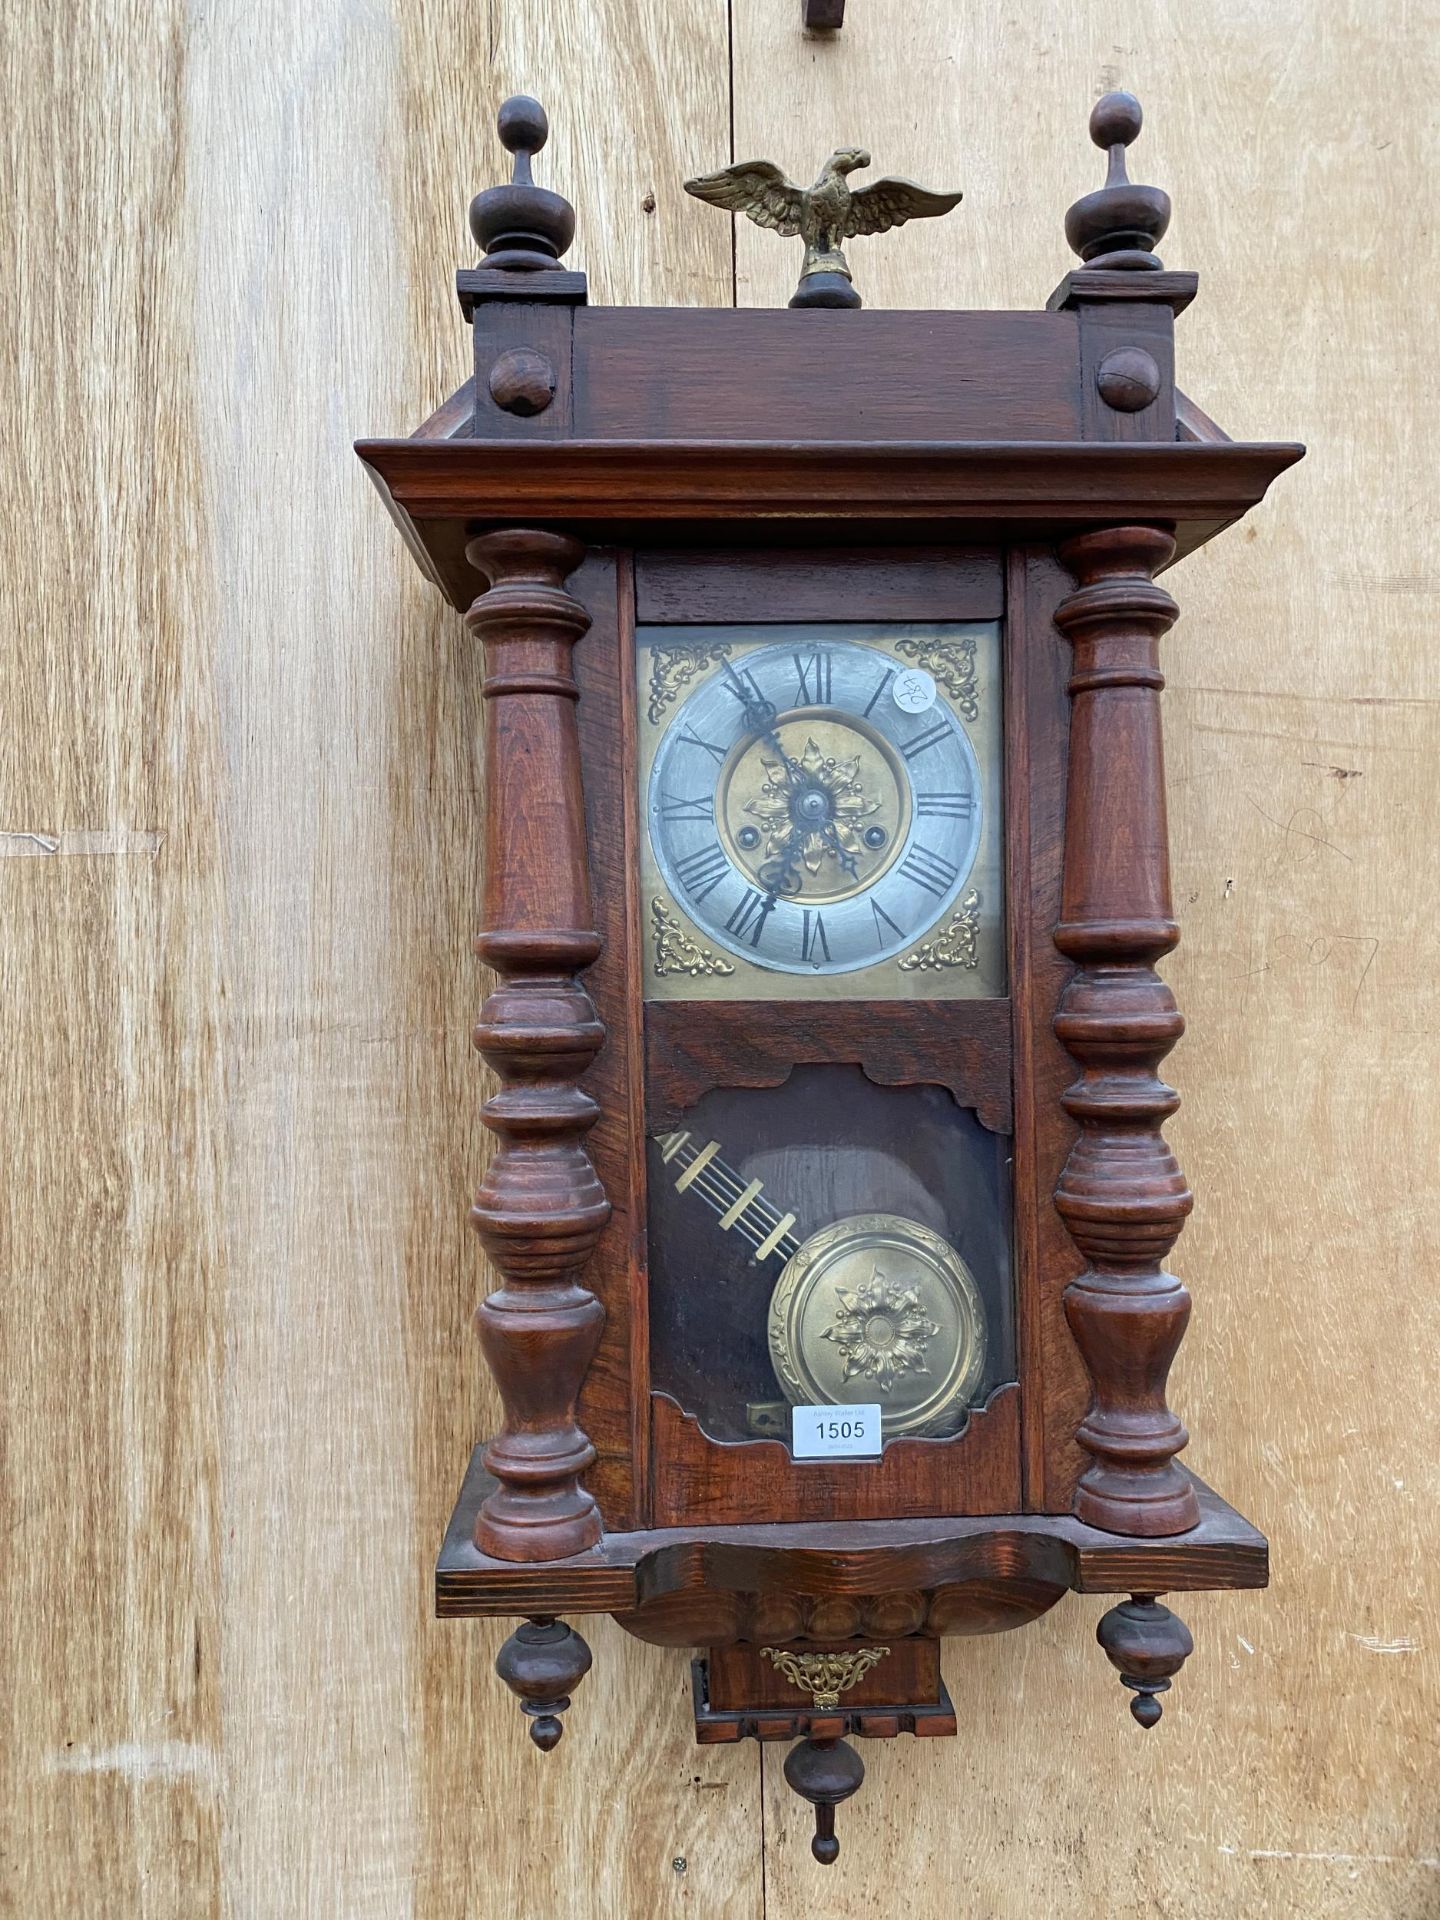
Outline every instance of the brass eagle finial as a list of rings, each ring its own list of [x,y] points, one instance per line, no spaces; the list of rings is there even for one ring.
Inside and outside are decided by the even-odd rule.
[[[853,191],[845,176],[870,165],[870,154],[861,147],[848,147],[832,152],[810,189],[799,188],[774,164],[764,160],[739,163],[685,183],[685,191],[710,204],[745,214],[758,225],[804,238],[805,254],[799,286],[789,306],[858,307],[863,303],[853,285],[841,242],[855,236],[883,232],[914,218],[942,216],[959,203],[963,194],[930,191],[907,179],[889,176]]]

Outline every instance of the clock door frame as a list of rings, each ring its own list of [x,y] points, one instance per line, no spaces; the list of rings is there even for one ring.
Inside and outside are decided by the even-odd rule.
[[[604,1333],[580,1395],[579,1418],[598,1455],[585,1477],[609,1531],[654,1527],[1066,1511],[1084,1458],[1072,1435],[1088,1401],[1088,1379],[1064,1320],[1061,1295],[1082,1264],[1053,1206],[1054,1187],[1075,1132],[1058,1101],[1074,1070],[1051,1027],[1069,967],[1050,940],[1059,912],[1065,792],[1068,649],[1052,618],[1069,582],[1049,548],[967,543],[831,548],[820,538],[810,546],[592,548],[569,587],[593,618],[575,657],[588,846],[602,952],[586,979],[608,1037],[585,1082],[600,1108],[589,1151],[615,1211],[588,1267],[588,1284],[607,1310]],[[634,801],[636,625],[1001,619],[1004,717],[1004,847],[1009,997],[1000,999],[867,1003],[745,1001],[745,1029],[755,1043],[737,1057],[732,1023],[716,1045],[724,1002],[643,1002],[638,823]],[[992,1130],[1013,1135],[1012,1272],[1016,1334],[1014,1381],[997,1388],[953,1439],[892,1439],[878,1462],[796,1463],[778,1440],[718,1441],[650,1382],[645,1137],[670,1125],[712,1086],[778,1086],[794,1063],[855,1059],[873,1080],[889,1085],[944,1084]],[[856,1004],[874,1005],[863,1050],[850,1041]]]

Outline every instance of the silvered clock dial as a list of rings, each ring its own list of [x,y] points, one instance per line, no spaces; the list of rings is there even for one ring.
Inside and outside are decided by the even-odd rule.
[[[641,803],[650,873],[651,976],[665,996],[667,977],[692,995],[703,981],[728,981],[730,993],[796,994],[798,981],[832,982],[850,998],[895,997],[937,989],[996,991],[999,908],[996,690],[989,658],[982,692],[976,654],[991,627],[917,629],[875,625],[691,630],[649,638],[649,749],[642,757]],[[982,919],[989,966],[979,967]]]

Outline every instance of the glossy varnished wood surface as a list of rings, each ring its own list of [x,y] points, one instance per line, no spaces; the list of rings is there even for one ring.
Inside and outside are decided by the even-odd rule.
[[[754,434],[732,441],[706,434],[649,443],[642,458],[627,440],[594,438],[530,444],[487,443],[482,453],[458,440],[361,440],[356,449],[396,506],[425,521],[449,516],[593,522],[744,521],[825,511],[844,518],[999,523],[1027,517],[1080,527],[1101,516],[1140,521],[1162,514],[1195,524],[1182,551],[1258,502],[1277,475],[1303,457],[1296,443],[1191,442],[1088,445],[1065,441],[1031,443],[1008,438],[951,442],[928,435],[871,442],[842,434],[800,442],[770,438],[759,419]]]
[[[630,315],[596,308],[578,312],[575,324],[575,435],[596,440],[685,439],[781,440],[1010,439],[1061,441],[1076,438],[1080,424],[1079,359],[1074,315],[1029,312],[1015,324],[996,313],[941,311],[923,316],[918,343],[914,322],[884,312],[768,311],[762,315],[672,310]],[[798,352],[817,376],[799,383],[788,372]]]
[[[1066,266],[1062,208],[1099,178],[1083,115],[1115,78],[1146,99],[1141,154],[1177,202],[1167,258],[1204,276],[1176,331],[1179,385],[1232,435],[1307,438],[1316,450],[1253,522],[1177,570],[1165,700],[1179,950],[1164,966],[1191,1025],[1171,1061],[1186,1104],[1170,1130],[1200,1200],[1180,1248],[1196,1311],[1171,1382],[1198,1468],[1273,1534],[1273,1592],[1183,1600],[1198,1645],[1153,1735],[1135,1730],[1090,1630],[1108,1601],[1073,1595],[1025,1632],[946,1644],[962,1740],[873,1742],[841,1869],[821,1878],[779,1759],[749,1746],[694,1748],[687,1660],[588,1620],[596,1657],[556,1754],[536,1756],[491,1665],[505,1626],[430,1619],[431,1564],[465,1450],[495,1422],[466,1327],[479,1282],[460,1203],[483,1153],[475,1056],[478,694],[470,645],[401,552],[347,451],[358,432],[407,433],[468,371],[451,284],[469,194],[495,171],[486,116],[517,85],[553,109],[545,165],[581,206],[577,257],[598,300],[730,301],[730,235],[677,181],[728,158],[727,18],[719,2],[403,8],[161,4],[93,17],[21,7],[7,21],[6,413],[17,444],[0,582],[14,654],[0,874],[6,901],[7,1272],[4,1836],[7,1888],[35,1914],[331,1920],[657,1920],[685,1908],[722,1920],[862,1919],[1158,1913],[1166,1920],[1417,1920],[1434,1901],[1434,1425],[1426,1258],[1435,1241],[1434,649],[1424,643],[1437,569],[1411,476],[1428,460],[1435,233],[1416,213],[1437,89],[1412,9],[1287,1],[1263,11],[1198,0],[1175,33],[1107,11],[854,0],[833,42],[806,41],[789,0],[734,7],[736,143],[811,177],[819,125],[869,142],[878,167],[966,187],[948,246],[920,223],[853,246],[857,279],[871,305],[1040,306]],[[736,232],[741,302],[783,302],[795,279],[788,246],[743,224]]]
[[[676,1125],[683,1111],[714,1086],[761,1087],[782,1084],[795,1065],[832,1060],[857,1062],[880,1085],[934,1084],[947,1086],[961,1106],[973,1107],[985,1125],[1001,1133],[1011,1126],[1010,1007],[1004,1000],[958,1000],[947,1002],[750,1003],[704,1002],[657,1002],[645,1007],[648,1130],[658,1134]]]
[[[1075,1493],[1075,1512],[1093,1524],[1126,1534],[1165,1536],[1185,1531],[1199,1519],[1193,1488],[1174,1459],[1188,1435],[1166,1400],[1168,1374],[1189,1319],[1191,1298],[1167,1261],[1194,1201],[1162,1128],[1180,1101],[1156,1071],[1185,1029],[1172,993],[1154,969],[1179,940],[1171,896],[1158,644],[1176,620],[1177,604],[1153,578],[1174,551],[1168,531],[1117,524],[1064,541],[1057,555],[1076,583],[1053,613],[1074,655],[1066,685],[1071,706],[1061,908],[1053,942],[1074,968],[1059,1001],[1053,1029],[1078,1068],[1060,1103],[1078,1129],[1055,1189],[1055,1206],[1087,1264],[1064,1292],[1066,1316],[1091,1378],[1092,1396],[1076,1437],[1091,1457]]]
[[[769,439],[763,422],[750,439],[705,437],[655,444],[639,459],[633,444],[621,439],[497,441],[478,453],[458,441],[362,439],[356,447],[403,534],[426,549],[432,571],[459,607],[467,606],[477,588],[462,558],[466,528],[474,523],[519,518],[586,527],[590,539],[626,538],[671,522],[682,545],[695,524],[752,525],[799,515],[848,525],[816,530],[819,539],[844,542],[852,525],[873,541],[875,521],[905,525],[929,542],[940,536],[971,542],[982,532],[1001,533],[1018,524],[1041,525],[1061,534],[1103,517],[1126,521],[1174,519],[1182,555],[1208,540],[1263,498],[1272,480],[1302,456],[1296,443],[1055,444],[1010,440],[947,442],[928,437],[879,444],[852,436],[806,443]]]
[[[803,548],[641,552],[636,559],[636,617],[641,624],[856,620],[977,620],[998,618],[1004,606],[1002,567],[994,547],[971,547],[951,542],[941,547],[868,547],[849,544],[838,550]]]
[[[477,1305],[474,1325],[502,1400],[503,1418],[485,1453],[497,1486],[477,1515],[477,1540],[488,1552],[519,1560],[558,1558],[594,1545],[602,1529],[601,1511],[580,1478],[597,1456],[577,1417],[576,1402],[600,1340],[606,1311],[588,1285],[590,1260],[612,1211],[586,1147],[600,1108],[580,1084],[607,1038],[583,978],[603,947],[592,906],[573,654],[591,626],[591,615],[565,584],[586,558],[581,543],[549,531],[509,529],[481,536],[467,550],[486,583],[464,622],[483,653],[484,753],[490,780],[506,804],[488,807],[482,918],[474,950],[499,976],[474,1028],[474,1043],[500,1084],[481,1112],[497,1142],[470,1210],[470,1221],[501,1280]]]
[[[714,1526],[607,1535],[594,1551],[568,1560],[524,1567],[490,1558],[473,1546],[474,1516],[490,1485],[478,1449],[472,1457],[435,1571],[438,1605],[447,1614],[540,1610],[580,1613],[642,1609],[683,1591],[788,1592],[817,1595],[872,1595],[946,1585],[972,1577],[1033,1571],[1085,1592],[1143,1591],[1147,1579],[1170,1591],[1264,1586],[1269,1572],[1265,1542],[1256,1529],[1210,1489],[1192,1478],[1203,1517],[1190,1536],[1172,1541],[1127,1539],[1090,1528],[1070,1514],[911,1518],[855,1521],[841,1543],[826,1522]]]
[[[1019,1441],[1019,1390],[1012,1384],[998,1388],[983,1407],[972,1412],[963,1431],[950,1439],[899,1438],[889,1443],[878,1461],[859,1463],[793,1463],[788,1447],[775,1440],[716,1442],[666,1394],[653,1394],[651,1411],[651,1459],[652,1511],[656,1524],[737,1524],[742,1514],[753,1523],[849,1521],[931,1514],[953,1510],[989,1513],[1017,1511],[1021,1500]]]
[[[1017,1196],[1014,1255],[1020,1366],[1032,1388],[1021,1400],[1025,1505],[1037,1510],[1068,1511],[1083,1457],[1073,1437],[1089,1399],[1089,1380],[1064,1320],[1062,1293],[1081,1263],[1050,1200],[1076,1129],[1059,1102],[1071,1065],[1054,1032],[1054,1012],[1070,968],[1050,937],[1060,912],[1068,739],[1067,650],[1052,617],[1069,581],[1048,548],[1014,548],[1008,559],[1005,684],[1007,851],[1014,1078],[1014,1189]]]
[[[633,788],[628,774],[634,758],[634,678],[631,664],[632,574],[628,556],[603,553],[592,556],[570,584],[592,612],[592,626],[574,660],[580,693],[577,714],[585,776],[587,843],[602,950],[586,978],[608,1036],[584,1083],[600,1109],[589,1147],[612,1207],[611,1220],[591,1260],[589,1282],[605,1307],[606,1321],[598,1350],[581,1387],[581,1422],[599,1456],[585,1479],[609,1527],[634,1526],[646,1512],[648,1349],[645,1216],[643,1041],[639,948],[631,932],[636,921]]]

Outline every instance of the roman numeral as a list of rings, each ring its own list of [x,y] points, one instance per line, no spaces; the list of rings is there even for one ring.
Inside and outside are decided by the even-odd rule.
[[[691,728],[687,727],[681,730],[680,739],[705,750],[718,762],[723,763],[726,757],[726,749],[698,736]]]
[[[764,895],[752,889],[747,892],[725,923],[728,930],[738,938],[749,936],[751,947],[758,949],[768,915],[772,912],[776,903],[774,895]]]
[[[889,686],[894,677],[894,670],[892,669],[884,674],[876,687],[863,711],[865,718],[869,716],[873,708]]]
[[[676,873],[686,891],[695,901],[703,901],[732,869],[722,846],[715,842],[683,857],[675,862]]]
[[[915,759],[950,734],[951,726],[948,719],[943,719],[928,730],[902,746],[901,751],[907,761]]]
[[[661,798],[658,811],[665,820],[694,820],[714,823],[714,799],[711,795],[676,799]]]
[[[916,844],[900,864],[899,871],[936,896],[943,896],[959,877],[959,869],[926,847]]]
[[[974,794],[969,792],[948,792],[938,791],[916,795],[916,816],[948,817],[969,820],[974,811]]]
[[[805,659],[798,653],[793,656],[798,684],[797,699],[800,704],[828,704],[832,698],[832,663],[830,653],[818,651]]]
[[[830,963],[831,955],[822,915],[817,912],[813,913],[808,909],[803,909],[802,958],[806,961],[815,960],[818,965],[823,954],[823,963]]]
[[[886,935],[881,931],[882,925],[888,927],[893,935],[902,940],[907,937],[902,930],[884,911],[873,898],[871,904],[875,925],[877,945],[883,948],[887,944]]]
[[[739,673],[729,661],[722,662],[727,690],[745,707],[764,704],[764,697],[750,672]]]

